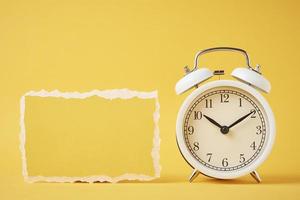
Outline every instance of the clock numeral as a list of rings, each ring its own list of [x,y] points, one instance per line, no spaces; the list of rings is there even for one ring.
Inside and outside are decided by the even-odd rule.
[[[251,143],[250,147],[254,150],[256,149],[256,146],[255,141]]]
[[[240,154],[240,158],[239,162],[241,163],[245,162],[246,158],[245,160],[244,154]]]
[[[199,143],[198,142],[194,142],[193,146],[194,144],[193,149],[194,151],[198,151],[199,149]]]
[[[210,162],[211,161],[212,153],[208,153],[206,154],[208,157],[208,162]]]
[[[206,99],[206,106],[204,107],[208,108],[212,108],[212,99]]]
[[[251,109],[250,112],[254,112],[251,114],[251,118],[256,118],[256,114],[255,116],[256,112],[256,110],[255,109]]]
[[[262,133],[262,129],[261,125],[257,125],[259,126],[256,126],[257,131],[256,132],[257,135],[260,135]]]
[[[221,103],[228,103],[229,101],[229,94],[220,94],[221,96]]]
[[[222,162],[222,166],[225,167],[229,166],[228,165],[228,158],[223,158]]]
[[[239,107],[242,107],[242,98],[239,98]]]
[[[200,111],[194,111],[194,120],[200,120],[202,117],[202,112]]]
[[[194,127],[193,126],[189,126],[187,129],[189,135],[192,135],[194,132]]]

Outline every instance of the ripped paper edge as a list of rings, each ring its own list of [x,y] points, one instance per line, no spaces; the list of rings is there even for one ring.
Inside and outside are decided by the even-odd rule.
[[[137,91],[126,89],[114,89],[112,90],[94,90],[87,92],[79,93],[81,92],[62,92],[58,90],[48,91],[44,90],[36,91],[30,91],[26,93],[21,97],[20,102],[20,147],[22,163],[22,173],[25,181],[30,183],[43,181],[44,182],[87,182],[91,183],[96,182],[108,182],[115,183],[124,180],[130,180],[149,181],[160,177],[161,166],[159,161],[160,157],[159,150],[160,152],[160,134],[159,127],[160,109],[160,105],[158,99],[158,91],[147,92]],[[29,176],[28,174],[26,154],[25,145],[26,141],[25,116],[25,97],[27,96],[48,97],[52,97],[70,99],[84,99],[89,97],[96,96],[111,100],[116,99],[130,99],[136,97],[142,99],[155,99],[155,110],[153,114],[154,127],[153,146],[151,151],[151,155],[153,162],[154,172],[154,176],[151,176],[142,174],[126,173],[119,176],[113,177],[105,175],[86,176],[80,177],[56,176]]]

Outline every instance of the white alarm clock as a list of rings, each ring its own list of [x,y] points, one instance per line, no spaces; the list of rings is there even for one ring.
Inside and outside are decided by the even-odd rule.
[[[186,75],[176,84],[176,93],[180,94],[194,87],[197,87],[185,100],[178,113],[176,128],[176,136],[179,149],[184,159],[195,169],[190,177],[192,182],[199,173],[211,177],[221,179],[233,179],[250,173],[257,182],[261,181],[260,177],[256,170],[268,156],[271,151],[275,136],[275,122],[272,110],[267,102],[260,92],[264,92],[269,93],[271,88],[269,81],[263,77],[258,66],[254,69],[251,65],[247,52],[242,49],[230,47],[216,47],[201,51],[196,54],[194,67],[191,71],[185,66]],[[201,55],[216,51],[235,51],[244,54],[248,66],[234,69],[231,75],[237,80],[219,80],[206,83],[201,85],[201,83],[215,75],[223,75],[225,71],[221,70],[213,72],[207,68],[198,68],[198,60]]]

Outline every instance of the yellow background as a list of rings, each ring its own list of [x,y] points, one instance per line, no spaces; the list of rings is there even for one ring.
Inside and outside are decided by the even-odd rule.
[[[296,1],[183,1],[65,1],[0,1],[0,135],[0,174],[1,180],[0,199],[66,199],[135,198],[151,199],[164,198],[241,198],[245,199],[270,198],[276,199],[289,198],[299,199],[300,166],[299,123],[299,66],[300,4]],[[48,90],[59,89],[63,91],[88,91],[94,89],[125,88],[150,91],[158,88],[161,107],[160,129],[161,133],[161,153],[162,175],[160,179],[150,183],[96,184],[24,184],[21,172],[21,162],[19,148],[19,99],[26,91],[44,89]],[[198,50],[214,46],[232,46],[244,48],[249,52],[253,64],[261,64],[263,72],[272,84],[271,94],[265,95],[273,109],[277,124],[277,137],[271,157],[258,169],[264,182],[258,185],[248,176],[237,180],[225,181],[216,181],[200,176],[193,185],[186,182],[191,169],[181,157],[175,142],[175,123],[177,112],[186,95],[176,96],[174,90],[175,83],[183,75],[182,66],[192,65],[194,55]],[[237,54],[226,54],[205,55],[202,64],[213,69],[225,69],[227,74],[236,66],[244,66],[244,58]]]
[[[28,172],[28,176],[58,176],[81,177],[107,175],[113,177],[119,176],[128,173],[142,174],[155,177],[153,161],[151,153],[153,147],[154,129],[154,125],[153,114],[155,110],[155,99],[141,99],[137,98],[125,99],[115,99],[111,100],[95,96],[84,99],[45,98],[26,96],[25,118],[26,140],[25,146]]]

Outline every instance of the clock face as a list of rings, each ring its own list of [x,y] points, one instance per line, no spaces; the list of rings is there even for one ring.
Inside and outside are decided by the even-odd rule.
[[[268,123],[265,111],[260,102],[253,96],[249,93],[239,88],[228,86],[218,86],[201,93],[189,104],[188,108],[184,113],[182,129],[185,145],[192,157],[204,166],[212,170],[221,171],[234,171],[249,166],[257,158],[261,155],[267,142],[268,136]]]

